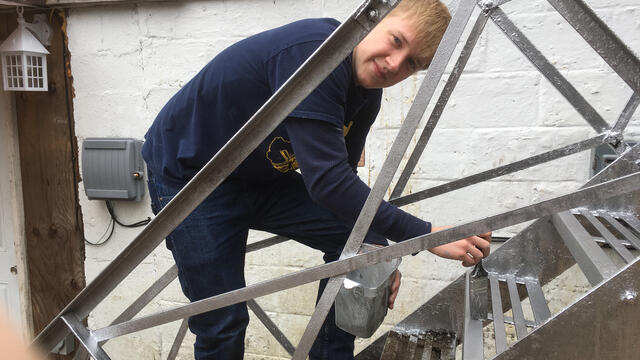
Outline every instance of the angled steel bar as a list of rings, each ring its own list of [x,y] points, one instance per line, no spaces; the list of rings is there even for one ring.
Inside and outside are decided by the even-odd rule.
[[[640,220],[636,217],[629,214],[621,214],[620,217],[630,226],[637,232],[640,233]]]
[[[402,159],[421,119],[432,97],[456,46],[469,20],[475,6],[475,0],[462,0],[455,10],[450,23],[437,49],[432,62],[410,109],[394,142],[372,189],[368,196],[341,254],[341,258],[357,253],[385,194]],[[317,304],[316,309],[309,322],[297,347],[293,360],[305,360],[346,276],[342,275],[329,280]]]
[[[176,265],[174,264],[144,292],[111,323],[111,325],[123,322],[131,319],[137,314],[178,276],[178,270]],[[288,238],[281,236],[274,236],[248,245],[247,244],[246,253],[255,251],[290,240]]]
[[[578,221],[570,212],[566,211],[553,215],[552,221],[556,229],[561,236],[564,242],[588,280],[590,284],[595,285],[612,275],[616,271],[616,267],[611,260],[604,252],[592,239],[590,235]]]
[[[491,293],[492,310],[496,350],[498,354],[505,350],[507,346],[505,325],[501,295],[498,279],[495,274],[490,273],[489,276],[490,289]]]
[[[407,353],[406,359],[414,359],[415,354],[417,349],[417,337],[414,335],[410,335],[409,340],[409,346],[407,350],[408,355]]]
[[[635,249],[640,250],[640,239],[637,237],[617,220],[611,216],[611,215],[604,211],[599,211],[599,215],[602,217],[625,237],[625,238]]]
[[[91,356],[94,360],[110,360],[109,356],[104,351],[99,345],[95,338],[83,325],[77,316],[73,314],[66,314],[61,317],[61,321],[67,326],[85,349]]]
[[[544,56],[513,23],[501,9],[497,8],[490,15],[491,19],[500,29],[540,72],[569,102],[592,127],[596,132],[602,132],[609,129],[609,125],[606,122],[575,88]]]
[[[471,315],[470,284],[470,274],[468,271],[465,275],[465,296],[464,323],[464,336],[462,354],[464,360],[480,360],[484,359],[483,330],[482,320],[473,319]]]
[[[267,135],[273,131],[292,110],[318,86],[353,49],[366,34],[396,5],[397,1],[391,0],[365,0],[354,13],[341,24],[334,32],[286,82],[197,174],[120,254],[85,288],[62,311],[35,339],[35,343],[46,349],[51,349],[68,333],[60,319],[61,314],[74,313],[80,318],[84,318],[177,226],[253,151]]]
[[[495,8],[501,6],[506,3],[510,2],[512,0],[478,0],[478,4],[482,9],[487,10]]]
[[[638,293],[640,286],[640,258],[620,270],[609,280],[592,289],[573,304],[551,318],[545,323],[531,332],[524,341],[518,341],[507,351],[495,357],[494,360],[551,359],[636,359],[638,354],[637,338],[640,331],[640,317]]]
[[[257,303],[252,299],[247,301],[247,305],[258,318],[269,332],[270,332],[282,347],[286,350],[289,355],[293,355],[295,351],[295,348],[285,335]]]
[[[395,199],[389,201],[397,206],[402,206],[432,197],[475,184],[491,179],[509,174],[564,157],[590,149],[602,144],[608,138],[606,133],[575,143],[518,161],[456,180]]]
[[[255,251],[285,242],[289,240],[289,238],[284,236],[276,235],[247,245],[246,249],[246,253]]]
[[[179,351],[181,345],[184,340],[186,334],[188,329],[188,319],[184,319],[181,323],[180,327],[172,345],[172,347],[168,355],[167,360],[175,360]]]
[[[432,347],[431,344],[425,342],[424,345],[422,355],[420,360],[431,360],[432,351]]]
[[[136,315],[178,276],[178,270],[176,265],[174,264],[144,292],[111,323],[114,324],[129,320],[133,318]]]
[[[628,124],[632,116],[640,103],[640,97],[637,93],[633,93],[628,101],[625,106],[618,119],[612,128],[610,132],[612,136],[616,136],[621,137],[624,130]]]
[[[549,308],[543,292],[539,283],[537,280],[530,279],[526,279],[525,283],[532,310],[534,315],[535,325],[539,325],[543,323],[551,317],[550,309]]]
[[[585,209],[581,209],[580,214],[584,216],[596,229],[602,236],[610,246],[614,249],[616,253],[622,257],[625,263],[629,263],[633,261],[635,257],[630,252],[627,248],[623,246],[620,240],[618,239],[599,221],[588,211]]]
[[[640,104],[640,95],[637,93],[633,93],[624,108],[619,118],[612,128],[611,133],[614,134],[621,134],[624,130],[628,124],[632,116]]]
[[[132,320],[127,322],[95,330],[93,334],[99,341],[120,336],[209,311],[322,279],[342,274],[373,264],[422,251],[473,235],[517,224],[588,204],[601,202],[608,198],[620,195],[640,189],[640,171],[629,175],[578,190],[568,194],[468,223],[418,237],[351,257],[303,270],[274,279],[259,283],[162,312]]]
[[[631,118],[640,103],[640,95],[633,93],[624,108],[615,124],[612,127],[609,133],[609,137],[608,141],[610,145],[617,154],[620,155],[630,147],[624,140],[623,133]]]
[[[427,144],[450,98],[479,38],[482,33],[488,19],[487,15],[483,12],[477,19],[470,33],[458,59],[447,81],[415,146],[392,192],[390,198],[394,199],[401,195]]]
[[[526,328],[524,315],[522,306],[514,277],[510,275],[506,277],[507,284],[509,292],[511,307],[513,315],[513,319],[515,324],[517,338],[520,339],[524,338],[528,333]]]
[[[615,34],[593,11],[584,1],[580,0],[547,0],[587,42],[632,89],[636,93],[640,94],[640,61],[633,53]]]

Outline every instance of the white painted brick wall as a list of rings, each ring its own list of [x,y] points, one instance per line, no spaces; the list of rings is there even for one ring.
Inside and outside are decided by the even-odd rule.
[[[221,50],[243,37],[302,18],[328,16],[343,20],[360,1],[318,0],[250,0],[242,1],[194,1],[79,8],[69,10],[68,31],[75,91],[74,107],[78,140],[88,137],[142,137],[158,111],[171,96]],[[489,22],[426,150],[405,192],[416,191],[574,142],[594,134],[577,113],[493,24]],[[503,7],[506,13],[609,122],[615,121],[632,92],[579,36],[556,14],[546,1],[513,1]],[[587,152],[405,207],[408,211],[437,224],[455,224],[545,199],[577,188],[589,177]],[[401,268],[404,274],[400,297],[378,333],[383,333],[464,271],[458,264],[425,254],[405,258]],[[384,92],[383,108],[367,142],[365,166],[359,173],[368,184],[373,184],[422,79],[423,72]],[[160,245],[90,317],[91,327],[106,325],[144,289],[174,263],[169,252]],[[322,263],[321,253],[290,242],[247,255],[246,276],[250,284]],[[297,343],[313,309],[317,285],[311,284],[257,299],[293,342]],[[113,340],[106,347],[114,359],[155,359],[167,356],[178,327],[178,322]],[[594,0],[588,2],[636,54],[640,51],[640,3],[636,0]],[[117,227],[113,238],[104,247],[87,247],[86,275],[90,281],[139,231]],[[281,359],[287,354],[252,316],[246,342],[246,359]],[[558,310],[587,287],[578,270],[548,286],[553,306]],[[81,198],[86,236],[95,242],[107,227],[108,215],[102,203]],[[116,202],[116,213],[127,223],[151,215],[147,196],[139,203]],[[170,308],[186,301],[175,281],[142,314]],[[640,139],[640,113],[635,114],[628,131],[630,138]],[[179,358],[192,358],[191,334],[182,346]],[[505,235],[515,233],[522,225],[497,232]],[[262,233],[251,234],[251,241],[270,235]],[[358,350],[369,342],[357,340]]]

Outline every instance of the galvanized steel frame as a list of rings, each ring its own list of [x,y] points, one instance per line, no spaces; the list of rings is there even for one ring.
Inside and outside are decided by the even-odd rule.
[[[293,76],[211,160],[120,255],[62,311],[37,338],[36,343],[51,349],[70,329],[95,359],[109,359],[98,342],[242,301],[249,301],[252,309],[291,355],[296,359],[305,359],[309,350],[342,282],[344,273],[360,267],[434,247],[460,238],[566,210],[583,204],[601,200],[640,188],[640,174],[634,174],[577,191],[568,195],[416,238],[362,255],[356,254],[432,96],[476,5],[476,0],[461,0],[457,5],[453,18],[407,116],[347,242],[340,260],[199,301],[167,311],[133,320],[134,316],[177,276],[177,269],[173,266],[106,328],[89,331],[79,322],[100,302],[207,196],[236,168],[239,164],[335,67],[353,48],[399,1],[389,0],[367,0],[355,11]],[[595,110],[523,35],[498,6],[505,2],[477,1],[482,9],[424,130],[392,194],[392,202],[400,206],[518,171],[607,143],[620,153],[628,149],[621,135],[639,104],[640,62],[630,51],[581,0],[548,0],[631,87],[634,92],[616,124],[610,127]],[[589,139],[407,196],[400,196],[444,109],[489,17],[494,22],[600,135]],[[332,277],[297,348],[292,345],[253,300],[257,297],[328,277]],[[288,240],[277,236],[247,246],[248,251],[258,250]],[[186,331],[186,321],[183,321],[169,356],[173,358]]]

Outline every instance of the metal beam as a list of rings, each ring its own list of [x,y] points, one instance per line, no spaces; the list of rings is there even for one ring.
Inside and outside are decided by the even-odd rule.
[[[73,313],[80,318],[84,318],[169,234],[258,146],[264,138],[274,130],[290,112],[320,84],[351,52],[360,41],[397,3],[392,0],[365,0],[359,8],[337,28],[334,32],[286,82],[197,174],[117,257],[84,289],[61,312],[36,338],[35,343],[45,349],[50,349],[63,339],[67,332],[60,320],[60,315]]]
[[[577,153],[593,148],[605,142],[607,134],[602,134],[595,137],[575,143],[521,160],[502,166],[463,178],[456,180],[395,199],[389,201],[396,206],[402,206],[442,194],[491,179],[513,173],[519,171],[541,164]]]
[[[186,334],[188,329],[188,319],[183,319],[179,329],[172,345],[172,347],[168,355],[167,360],[174,360],[177,356],[181,345],[184,340]]]
[[[513,315],[513,320],[515,324],[517,338],[521,339],[527,336],[527,331],[522,305],[517,287],[514,276],[513,275],[506,276],[506,280],[509,292],[509,296]]]
[[[274,337],[282,347],[286,350],[289,355],[293,356],[295,351],[295,347],[291,343],[286,336],[270,318],[263,309],[259,306],[256,301],[252,299],[247,301],[248,306],[265,327]]]
[[[499,285],[499,281],[495,274],[490,273],[489,278],[491,295],[492,309],[496,351],[498,354],[504,351],[507,347],[505,324],[501,295]]]
[[[109,356],[104,351],[99,345],[95,338],[83,325],[77,316],[70,314],[66,314],[61,317],[61,319],[68,327],[81,344],[91,356],[94,360],[110,360]]]
[[[426,147],[434,130],[437,125],[447,103],[456,86],[459,79],[485,26],[488,19],[487,14],[483,12],[477,18],[458,59],[447,81],[415,146],[392,192],[390,198],[394,199],[400,196]]]
[[[640,332],[640,300],[638,292],[640,288],[640,260],[637,259],[614,275],[610,280],[590,290],[587,294],[534,330],[524,339],[519,341],[506,351],[496,356],[493,360],[516,360],[532,358],[539,359],[574,359],[589,360],[612,359],[634,359],[638,357],[638,346],[637,339]]]
[[[633,261],[635,257],[630,252],[615,235],[614,235],[599,221],[586,209],[581,209],[580,214],[586,218],[595,228],[602,236],[605,240],[623,259],[625,263],[629,263]]]
[[[635,93],[640,94],[640,61],[634,54],[615,34],[593,11],[584,1],[580,0],[547,0],[587,42],[632,89]]]
[[[566,211],[553,215],[552,221],[556,229],[561,236],[564,242],[590,283],[594,286],[617,271],[613,263],[600,247],[592,240],[591,236],[570,212]]]
[[[526,279],[525,282],[530,303],[533,313],[536,325],[540,325],[546,321],[551,317],[550,309],[549,308],[540,284],[537,279]]]
[[[563,95],[576,110],[592,127],[596,132],[601,132],[609,129],[609,125],[606,122],[575,88],[544,56],[518,28],[501,9],[497,8],[492,12],[490,16],[493,21],[498,27],[527,58],[552,85]]]
[[[465,321],[464,326],[464,335],[462,353],[463,360],[480,360],[484,359],[483,330],[482,320],[473,319],[471,315],[470,283],[470,274],[468,271],[465,275],[465,300],[464,317]]]
[[[614,149],[618,155],[625,151],[628,146],[618,146],[623,140],[623,131],[627,126],[632,116],[640,104],[640,97],[637,93],[633,93],[624,108],[615,124],[613,126],[610,132],[610,137],[613,138],[615,146]]]
[[[326,264],[303,270],[274,279],[262,282],[162,312],[104,328],[92,332],[99,341],[131,333],[248,300],[322,279],[342,274],[373,264],[411,254],[448,243],[458,239],[517,224],[553,214],[590,203],[599,203],[608,198],[635,191],[640,189],[640,171],[629,175],[578,190],[572,193],[447,229],[417,237],[406,241]]]
[[[621,233],[628,242],[623,244],[628,247],[627,243],[628,244],[632,245],[634,249],[640,250],[640,239],[634,235],[631,231],[622,225],[619,221],[614,218],[608,213],[604,211],[599,211],[599,215],[602,217],[617,230]]]

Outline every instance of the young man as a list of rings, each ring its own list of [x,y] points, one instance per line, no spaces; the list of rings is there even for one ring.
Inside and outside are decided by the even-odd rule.
[[[370,190],[354,173],[369,129],[379,110],[382,88],[393,85],[429,65],[450,18],[447,8],[437,0],[403,0],[289,116],[166,240],[179,269],[179,278],[184,293],[192,302],[245,286],[244,259],[248,229],[255,229],[283,235],[323,252],[325,261],[337,260]],[[334,19],[307,19],[258,34],[230,46],[209,63],[164,106],[146,135],[143,154],[148,166],[149,188],[154,213],[159,211],[247,121],[340,24]],[[197,359],[242,359],[248,314],[243,303],[189,318],[189,327],[196,336],[195,353]],[[365,239],[368,243],[387,245],[387,240],[400,241],[433,231],[430,224],[383,202]],[[352,359],[354,337],[335,327],[333,310],[328,316],[310,354],[311,359]],[[437,255],[463,261],[463,265],[470,266],[488,254],[489,242],[479,237],[471,237],[430,250]],[[399,274],[392,288],[391,307],[399,285]]]

